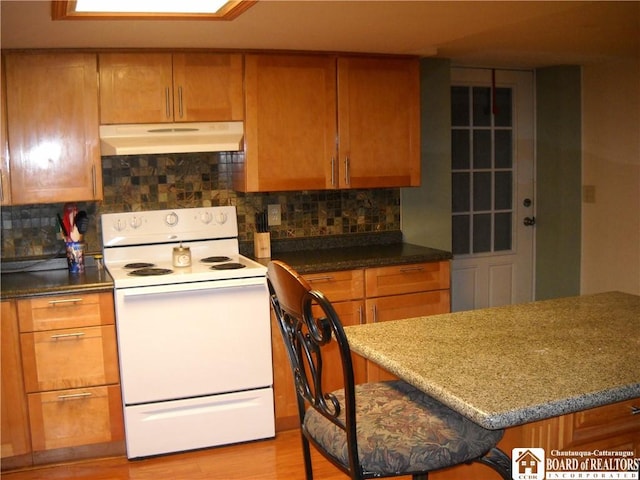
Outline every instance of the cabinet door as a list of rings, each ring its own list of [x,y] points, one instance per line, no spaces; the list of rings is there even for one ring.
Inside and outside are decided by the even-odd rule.
[[[338,61],[338,111],[339,163],[342,170],[339,176],[341,188],[360,188],[416,186],[420,184],[420,108],[419,61],[415,59],[351,57],[340,57]]]
[[[91,54],[10,54],[6,56],[8,134],[10,151],[12,200],[14,204],[47,203],[70,201],[97,200],[102,198],[102,182],[99,149],[98,96],[96,55]]]
[[[35,454],[41,451],[120,441],[124,438],[123,418],[119,385],[29,394],[28,398],[33,450]]]
[[[117,351],[114,325],[81,328],[36,332],[22,333],[20,340],[22,351],[25,389],[28,393],[41,391],[119,383]]]
[[[11,205],[10,168],[8,142],[6,106],[6,84],[5,77],[4,56],[2,59],[1,80],[0,91],[2,96],[0,107],[1,116],[0,135],[0,146],[1,150],[0,155],[0,206]]]
[[[173,54],[173,104],[174,118],[176,122],[187,121],[222,121],[243,120],[244,116],[243,89],[243,67],[241,54],[190,53]]]
[[[24,392],[22,370],[20,359],[18,325],[15,304],[9,301],[1,301],[1,308],[1,373],[1,388],[0,392],[1,414],[1,447],[2,469],[28,465],[31,460],[25,456],[31,452],[26,396]]]
[[[172,79],[172,57],[170,53],[104,53],[99,55],[100,105],[100,124],[150,123],[173,122]]]
[[[336,69],[335,58],[329,56],[291,55],[246,55],[245,60],[245,92],[246,110],[245,129],[246,145],[245,162],[234,177],[235,189],[246,191],[280,191],[325,189],[335,187],[337,179],[332,173],[332,162],[336,162]]]
[[[366,299],[366,322],[371,323],[444,313],[448,313],[450,309],[450,295],[449,290],[437,290],[435,291],[414,293],[379,297]],[[397,378],[372,362],[368,362],[367,369],[367,377],[370,382]],[[399,344],[398,348],[403,347]]]

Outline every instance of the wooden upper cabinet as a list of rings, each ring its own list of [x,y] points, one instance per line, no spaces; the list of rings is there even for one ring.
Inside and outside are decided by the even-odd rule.
[[[259,54],[245,56],[245,100],[246,104],[245,137],[246,141],[244,170],[234,176],[234,185],[237,190],[250,191],[269,191],[312,190],[332,188],[332,161],[336,161],[336,69],[335,58],[330,56]]]
[[[0,155],[0,205],[11,205],[10,166],[9,159],[7,123],[6,106],[6,92],[5,69],[2,64],[0,91],[1,89],[1,100],[0,109],[1,113],[0,138],[0,146],[1,150]]]
[[[246,162],[239,166],[234,179],[235,189],[246,191],[274,191],[415,186],[420,182],[420,131],[419,64],[417,59],[367,57],[337,57],[330,55],[255,55],[246,55],[245,66],[246,110]]]
[[[340,185],[347,188],[369,188],[419,186],[420,182],[420,105],[419,64],[418,59],[393,58],[339,57],[338,62],[338,114],[339,162],[341,170]]]
[[[104,53],[99,55],[100,99],[100,124],[107,124],[187,122],[243,120],[242,54],[194,53]]]
[[[100,157],[99,153],[97,63],[95,54],[81,53],[39,53],[35,54],[7,54],[5,60],[9,150],[11,167],[11,191],[13,204],[50,203],[70,201],[97,200],[102,199],[102,182]]]

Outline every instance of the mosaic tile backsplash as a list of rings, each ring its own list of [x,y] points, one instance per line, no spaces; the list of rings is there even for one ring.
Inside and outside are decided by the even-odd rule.
[[[99,217],[103,213],[227,205],[235,205],[237,209],[240,242],[251,241],[255,231],[254,214],[267,209],[268,204],[281,204],[282,225],[270,227],[272,239],[297,238],[400,230],[400,189],[349,190],[259,193],[243,193],[232,190],[232,163],[241,153],[199,153],[189,154],[102,157],[104,197],[103,202],[78,202],[78,209],[86,211],[91,221],[89,229],[85,237],[88,252],[98,252],[102,249]],[[38,256],[52,256],[64,254],[64,245],[57,235],[56,214],[63,212],[63,204],[45,204],[3,207],[1,212],[2,228],[1,256],[4,260]]]

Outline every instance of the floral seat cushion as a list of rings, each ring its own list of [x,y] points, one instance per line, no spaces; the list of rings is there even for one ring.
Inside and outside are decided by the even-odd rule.
[[[356,417],[359,457],[365,474],[385,476],[430,471],[470,461],[481,456],[495,446],[504,434],[502,430],[486,430],[403,381],[391,381],[356,385]],[[341,463],[348,466],[348,452],[345,432],[312,408],[305,413],[304,428],[311,437]],[[340,419],[344,424],[344,390],[334,392],[341,405]]]

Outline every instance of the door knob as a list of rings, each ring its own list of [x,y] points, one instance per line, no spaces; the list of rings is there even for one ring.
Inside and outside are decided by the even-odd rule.
[[[525,217],[523,223],[526,226],[531,226],[535,225],[536,222],[535,217]]]

